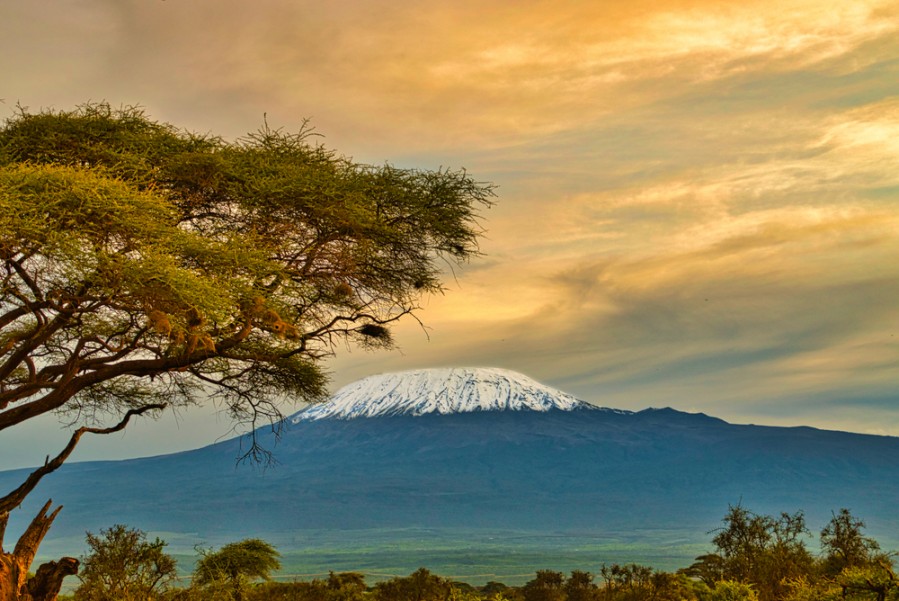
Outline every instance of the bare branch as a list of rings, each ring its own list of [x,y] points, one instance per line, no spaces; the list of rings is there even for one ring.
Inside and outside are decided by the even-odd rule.
[[[13,491],[0,499],[0,514],[10,511],[20,505],[28,494],[34,489],[43,477],[59,468],[74,450],[80,439],[85,433],[98,434],[108,434],[120,431],[125,428],[132,417],[153,410],[160,410],[165,408],[167,404],[151,404],[138,408],[129,410],[118,424],[107,428],[81,427],[74,431],[66,447],[54,458],[30,474],[23,484]]]
[[[51,514],[47,514],[52,504],[52,500],[48,500],[37,515],[32,521],[19,539],[14,549],[13,554],[17,559],[26,569],[30,567],[38,548],[40,544],[62,507],[60,504]]]
[[[3,547],[3,542],[5,534],[5,530],[8,522],[9,516],[9,511],[0,512],[0,554],[4,554]]]

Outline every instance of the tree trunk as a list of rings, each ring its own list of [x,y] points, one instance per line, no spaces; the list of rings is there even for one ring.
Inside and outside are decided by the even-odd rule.
[[[57,507],[52,513],[48,514],[52,501],[48,501],[33,520],[19,539],[13,551],[9,553],[2,548],[3,536],[9,515],[5,513],[0,514],[0,601],[55,601],[65,576],[76,574],[78,569],[78,560],[67,556],[56,562],[52,561],[40,566],[32,578],[28,579],[28,573],[39,546],[50,526],[62,507]]]

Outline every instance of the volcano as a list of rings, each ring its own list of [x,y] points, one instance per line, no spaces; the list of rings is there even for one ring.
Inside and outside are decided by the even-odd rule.
[[[812,527],[826,522],[831,512],[845,506],[867,521],[871,535],[896,532],[899,522],[894,503],[899,496],[899,438],[812,429],[735,425],[713,417],[665,408],[628,411],[598,407],[507,370],[455,368],[413,371],[369,377],[343,388],[324,404],[309,407],[289,417],[280,441],[267,431],[256,432],[261,442],[274,452],[278,464],[267,469],[234,463],[248,442],[240,437],[188,452],[124,461],[72,463],[44,479],[16,519],[24,521],[49,497],[66,506],[50,536],[79,536],[119,522],[153,532],[180,533],[197,541],[225,541],[251,537],[292,541],[290,533],[329,530],[371,532],[380,529],[485,529],[515,531],[613,533],[656,530],[704,535],[719,522],[729,504],[741,503],[759,513],[804,510]],[[0,473],[0,486],[10,489],[22,481],[25,471]]]

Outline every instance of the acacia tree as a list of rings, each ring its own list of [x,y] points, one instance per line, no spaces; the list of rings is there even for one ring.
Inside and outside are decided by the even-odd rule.
[[[243,600],[243,592],[249,582],[260,579],[269,580],[272,571],[280,569],[281,565],[279,559],[280,555],[272,545],[260,539],[246,539],[242,541],[227,544],[217,551],[209,551],[201,552],[201,557],[197,563],[194,574],[194,584],[201,587],[209,587],[224,586],[228,588],[234,601]]]
[[[535,578],[526,583],[522,589],[522,593],[525,601],[564,601],[565,597],[564,580],[565,582],[564,573],[550,570],[537,570],[535,574]]]
[[[147,601],[155,598],[176,576],[176,561],[163,550],[167,543],[158,538],[148,542],[145,532],[118,524],[101,531],[99,535],[88,532],[86,538],[90,551],[84,559],[79,577],[82,583],[75,592],[75,599],[79,601]]]
[[[848,508],[841,508],[840,513],[833,514],[832,518],[822,530],[820,535],[821,547],[824,553],[823,564],[824,573],[828,576],[838,576],[845,568],[857,568],[869,566],[876,563],[881,559],[886,559],[885,555],[881,553],[877,541],[864,535],[865,522],[853,516]]]
[[[455,593],[452,582],[434,574],[425,568],[420,568],[406,577],[397,577],[376,584],[371,596],[377,601],[440,601],[453,598]]]
[[[791,582],[804,577],[811,572],[814,560],[804,544],[808,531],[802,511],[792,514],[782,513],[777,517],[756,514],[739,504],[730,507],[713,539],[717,552],[698,557],[696,562],[681,572],[702,579],[709,587],[715,587],[719,581],[729,581],[750,584],[761,601],[771,601],[785,597]]]
[[[574,570],[566,580],[563,586],[566,601],[593,601],[597,596],[597,586],[593,581],[595,576],[591,573],[580,570]]]
[[[50,412],[68,412],[76,427],[67,446],[0,499],[0,543],[10,510],[19,506],[41,478],[61,466],[85,433],[107,433],[123,429],[132,416],[214,399],[240,421],[280,423],[280,400],[315,401],[322,396],[326,381],[320,361],[342,342],[378,348],[391,345],[389,325],[416,310],[422,294],[440,292],[443,262],[464,261],[477,253],[477,209],[491,204],[492,186],[475,181],[464,171],[422,171],[358,164],[314,143],[305,128],[295,135],[267,128],[235,142],[191,134],[150,119],[140,110],[93,104],[68,112],[17,112],[0,132],[0,432]],[[25,577],[38,546],[58,511],[46,505],[10,553],[0,548],[0,601],[35,598]],[[254,440],[246,450],[248,458],[266,458]]]

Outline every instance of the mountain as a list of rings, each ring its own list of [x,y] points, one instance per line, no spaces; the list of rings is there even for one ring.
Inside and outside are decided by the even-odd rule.
[[[407,372],[367,378],[340,390],[329,403],[305,409],[290,418],[281,440],[259,430],[260,441],[274,451],[279,464],[266,470],[234,463],[247,441],[240,437],[188,452],[133,460],[68,464],[44,480],[16,519],[21,523],[49,496],[66,506],[48,538],[79,537],[118,522],[208,545],[256,535],[277,542],[283,551],[315,544],[314,532],[344,532],[369,551],[384,542],[384,530],[425,532],[424,541],[436,531],[541,533],[547,537],[576,532],[608,545],[647,531],[660,541],[706,541],[730,504],[740,503],[760,513],[805,510],[812,530],[820,529],[834,511],[846,506],[868,523],[870,534],[893,536],[899,529],[895,502],[899,495],[899,439],[811,429],[734,425],[709,416],[661,408],[635,412],[599,408],[512,372],[489,369],[456,369]],[[698,552],[694,546],[666,554],[666,561],[683,563]],[[21,481],[24,471],[0,473],[0,488],[9,489]]]

